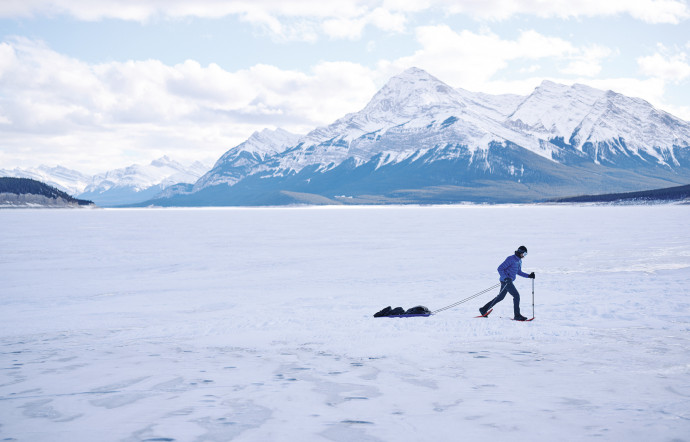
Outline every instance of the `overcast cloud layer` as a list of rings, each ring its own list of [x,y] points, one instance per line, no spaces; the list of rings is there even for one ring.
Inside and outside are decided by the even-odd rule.
[[[684,119],[690,120],[690,38],[679,30],[687,28],[690,10],[686,1],[485,1],[280,1],[224,2],[220,1],[28,0],[0,2],[0,23],[13,24],[13,33],[3,33],[0,48],[0,168],[59,164],[90,173],[150,160],[166,154],[183,161],[201,160],[209,163],[259,129],[280,127],[300,134],[362,108],[387,78],[413,66],[420,67],[453,86],[481,92],[529,94],[544,78],[568,84],[579,82],[641,98]],[[166,26],[183,31],[199,19],[247,30],[241,42],[212,40],[219,60],[201,63],[193,51],[181,54],[183,61],[171,64],[155,54],[142,58],[104,54],[96,61],[80,51],[80,43],[59,51],[45,29],[52,27],[67,34],[75,23],[93,22],[122,28],[122,45],[131,44],[123,27],[134,21],[144,32]],[[224,52],[239,44],[257,45],[250,63],[224,61]],[[286,63],[279,53],[298,54],[311,61]],[[636,29],[629,43],[610,36]]]

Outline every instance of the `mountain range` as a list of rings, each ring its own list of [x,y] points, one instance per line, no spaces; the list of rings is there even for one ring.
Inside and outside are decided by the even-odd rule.
[[[216,206],[235,205],[438,203],[475,202],[536,202],[575,195],[626,192],[675,186],[690,183],[690,123],[658,109],[644,100],[579,84],[568,86],[544,80],[530,95],[476,93],[452,87],[419,68],[411,68],[390,79],[360,111],[346,115],[330,124],[300,135],[280,129],[259,131],[221,156],[210,170],[198,162],[186,167],[165,156],[145,166],[135,165],[90,177],[61,167],[0,171],[0,176],[14,176],[38,179],[98,205]]]
[[[165,189],[174,185],[193,183],[207,171],[208,167],[199,162],[186,166],[165,156],[146,165],[140,165],[136,164],[125,168],[112,170],[104,173],[95,175],[90,183],[77,197],[90,200],[101,206],[113,206],[129,204],[147,200],[155,197]]]
[[[166,190],[162,196],[143,204],[166,206],[318,204],[365,203],[529,202],[570,195],[630,191],[684,184],[690,180],[690,123],[655,108],[644,100],[579,84],[570,86],[544,81],[529,96],[476,93],[451,87],[421,69],[411,68],[389,80],[362,110],[346,115],[327,126],[317,128],[305,135],[296,135],[281,129],[257,132],[244,142],[225,153],[208,172],[193,184]]]
[[[0,170],[0,176],[34,179],[45,183],[78,198],[94,201],[97,205],[105,207],[138,203],[156,197],[165,189],[174,185],[178,186],[196,182],[209,168],[198,161],[186,166],[165,156],[145,165],[134,164],[124,168],[116,169],[90,176],[61,166],[51,167],[42,165],[36,168],[23,169],[17,168],[10,170]]]

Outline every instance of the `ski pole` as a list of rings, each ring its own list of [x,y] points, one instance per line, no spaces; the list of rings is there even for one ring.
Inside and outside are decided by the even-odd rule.
[[[532,281],[532,300],[533,314],[533,318],[535,317],[534,310],[535,305],[534,300],[534,286],[535,282],[533,278]]]

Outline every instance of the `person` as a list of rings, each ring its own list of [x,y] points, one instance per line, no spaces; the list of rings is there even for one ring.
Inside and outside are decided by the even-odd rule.
[[[520,314],[520,295],[513,283],[517,275],[528,278],[535,279],[535,272],[528,274],[522,271],[522,260],[527,254],[527,248],[523,245],[516,250],[513,255],[507,257],[505,260],[497,269],[500,276],[501,288],[498,295],[488,303],[479,309],[482,316],[485,316],[490,309],[505,298],[507,292],[513,296],[514,315],[514,319],[520,321],[524,321],[528,319]]]

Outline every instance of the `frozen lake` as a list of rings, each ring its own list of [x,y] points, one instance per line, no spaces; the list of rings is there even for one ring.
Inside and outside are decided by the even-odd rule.
[[[230,209],[52,210],[0,210],[0,441],[285,441],[551,440],[690,441],[690,205],[612,207],[562,206],[335,207]],[[522,270],[536,272],[534,322],[513,322],[510,295],[487,318],[474,319],[478,308],[494,296],[496,291],[429,318],[393,319],[371,317],[384,306],[441,308],[498,283],[497,266],[523,243],[529,250]],[[518,278],[523,314],[532,317],[532,285],[529,279]]]

